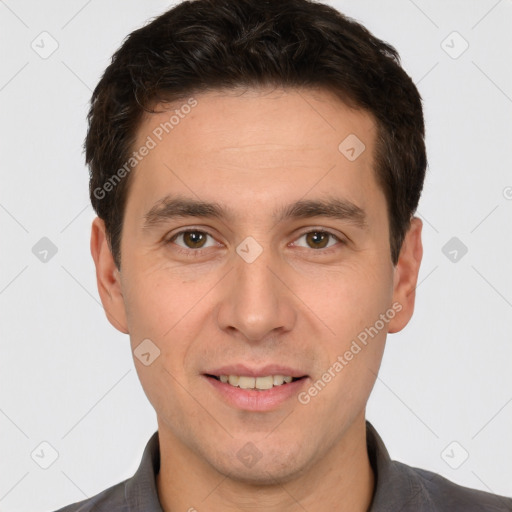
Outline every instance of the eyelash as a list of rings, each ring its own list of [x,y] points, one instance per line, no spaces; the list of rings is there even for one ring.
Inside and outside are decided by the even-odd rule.
[[[317,229],[311,229],[300,234],[296,240],[297,240],[310,233],[326,234],[335,239],[344,246],[347,242],[330,231],[320,228]],[[194,249],[190,248],[186,249],[176,244],[176,251],[180,254],[193,258],[194,257],[199,257],[207,250],[211,247],[204,249]],[[164,242],[166,245],[173,243],[176,238],[186,233],[200,233],[215,238],[211,234],[206,231],[188,228],[188,229],[180,231],[174,234]],[[332,253],[338,249],[334,245],[333,248],[321,249],[310,249],[315,253],[319,253],[323,255]]]

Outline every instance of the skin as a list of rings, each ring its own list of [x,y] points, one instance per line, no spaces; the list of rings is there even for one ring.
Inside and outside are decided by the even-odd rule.
[[[91,251],[95,262],[99,292],[109,321],[119,330],[130,335],[132,351],[147,337],[160,349],[160,356],[148,367],[133,357],[141,384],[157,415],[162,466],[156,480],[163,510],[254,511],[367,511],[375,485],[366,447],[365,407],[381,363],[387,333],[400,331],[412,316],[422,251],[420,218],[412,218],[396,267],[391,262],[386,198],[375,180],[373,154],[377,125],[368,113],[351,109],[325,90],[250,90],[236,92],[214,91],[195,96],[198,105],[136,166],[126,207],[121,244],[121,272],[116,268],[108,245],[103,222],[96,217],[92,224]],[[398,302],[402,310],[305,406],[294,397],[271,411],[257,412],[238,409],[225,402],[202,374],[204,370],[240,362],[255,367],[273,363],[296,367],[308,375],[301,390],[306,390],[347,350],[356,336]],[[167,193],[219,203],[235,212],[233,219],[187,218],[172,219],[144,229],[144,214]],[[323,217],[274,221],[273,210],[301,199],[320,199],[328,197],[345,198],[360,207],[366,213],[366,229],[350,221]],[[337,148],[349,134],[356,134],[367,148],[355,161],[349,161]],[[169,120],[169,112],[146,116],[138,131],[138,148],[161,122]],[[264,250],[250,265],[236,253],[237,246],[250,235]],[[194,239],[184,236],[165,243],[184,228],[208,232],[202,254],[194,256]],[[248,441],[256,446],[263,457],[249,469],[237,457],[237,453]],[[326,247],[306,234],[325,229],[340,239],[329,238]]]

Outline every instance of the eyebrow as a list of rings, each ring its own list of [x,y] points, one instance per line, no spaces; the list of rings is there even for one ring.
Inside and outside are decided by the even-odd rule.
[[[288,219],[303,219],[317,217],[326,217],[348,222],[362,229],[367,228],[367,220],[365,211],[354,203],[346,199],[336,198],[331,198],[326,199],[300,200],[274,210],[272,217],[278,223]],[[143,229],[149,229],[154,226],[176,218],[194,217],[213,218],[225,221],[231,221],[237,217],[232,210],[214,202],[207,202],[179,196],[168,195],[156,202],[144,216]]]

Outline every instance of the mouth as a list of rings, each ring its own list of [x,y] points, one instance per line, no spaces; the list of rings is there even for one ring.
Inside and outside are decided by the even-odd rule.
[[[205,374],[206,377],[217,380],[219,382],[230,385],[235,388],[260,391],[266,391],[276,387],[284,386],[305,378],[308,376],[294,377],[287,375],[282,375],[278,374],[274,375],[256,376],[258,377],[242,375],[222,375]]]
[[[248,367],[244,365],[233,365],[211,370],[201,374],[209,385],[214,395],[235,409],[256,412],[262,412],[276,410],[291,403],[304,388],[309,380],[309,376],[299,370],[279,365],[269,365],[257,369]]]

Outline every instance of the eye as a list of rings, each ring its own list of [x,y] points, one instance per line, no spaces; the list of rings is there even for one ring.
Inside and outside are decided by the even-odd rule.
[[[327,231],[321,230],[315,230],[307,232],[301,235],[297,240],[305,239],[307,245],[304,247],[308,248],[319,249],[323,249],[331,247],[338,242],[345,243],[340,238],[333,234]],[[333,240],[334,243],[329,244],[329,239]],[[293,245],[297,245],[295,241]]]
[[[211,235],[203,231],[195,230],[184,230],[172,236],[166,243],[175,243],[180,247],[187,249],[202,249],[216,245],[214,242],[210,245],[206,245],[207,236],[213,239]],[[182,244],[176,242],[177,240],[181,240]]]
[[[166,242],[168,244],[174,244],[181,248],[177,251],[187,254],[193,253],[197,255],[204,249],[218,245],[215,241],[212,235],[204,231],[193,229],[187,229],[179,232],[171,236]],[[321,229],[315,229],[302,234],[292,245],[295,245],[316,250],[322,249],[322,252],[331,252],[324,250],[334,246],[338,242],[344,245],[345,241],[332,233]],[[306,246],[296,242],[302,239],[305,240]],[[211,240],[210,245],[207,241],[209,237]]]

